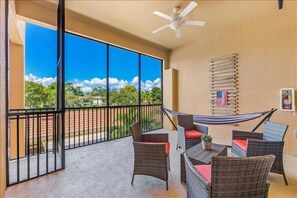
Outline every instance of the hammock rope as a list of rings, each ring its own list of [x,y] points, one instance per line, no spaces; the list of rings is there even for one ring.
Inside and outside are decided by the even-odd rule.
[[[265,120],[269,119],[271,116],[276,110],[277,109],[271,109],[270,111],[266,111],[260,112],[251,113],[236,115],[218,116],[198,115],[193,115],[193,120],[198,123],[212,125],[219,125],[234,124],[242,122],[244,122],[259,118],[260,117],[267,114],[267,115],[257,126],[262,124]],[[173,116],[184,115],[189,115],[186,113],[178,112],[171,110],[162,107],[163,110],[167,115],[168,116],[167,112],[173,115]]]

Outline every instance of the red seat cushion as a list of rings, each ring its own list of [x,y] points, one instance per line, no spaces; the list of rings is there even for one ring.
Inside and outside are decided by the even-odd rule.
[[[247,140],[238,139],[234,139],[234,140],[231,141],[243,150],[246,151],[247,149]]]
[[[198,165],[194,166],[199,173],[210,183],[211,183],[211,165]]]
[[[144,143],[155,144],[165,144],[165,149],[166,157],[170,156],[169,155],[170,149],[170,143],[168,142],[146,142]]]
[[[190,139],[201,138],[203,135],[204,134],[196,130],[189,130],[188,132],[187,130],[185,135],[187,139]]]

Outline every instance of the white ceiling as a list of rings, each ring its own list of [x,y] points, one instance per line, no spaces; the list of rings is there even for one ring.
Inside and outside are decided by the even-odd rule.
[[[253,1],[216,1],[212,0],[196,1],[199,5],[186,17],[190,19],[206,21],[205,27],[183,26],[181,30],[182,34],[182,38],[176,39],[174,31],[168,28],[156,34],[150,33],[155,29],[164,25],[169,22],[166,20],[153,14],[153,12],[157,10],[170,15],[172,14],[172,9],[176,6],[180,6],[182,10],[188,5],[190,1],[167,1],[163,0],[151,1],[146,0],[140,1],[120,1],[82,0],[68,0],[66,3],[66,9],[70,10],[109,25],[113,27],[141,38],[165,47],[169,49],[174,49],[199,39],[203,39],[212,33],[226,31],[230,28],[234,27],[239,24],[256,18],[268,12],[280,12],[277,7],[277,0]],[[286,9],[286,0],[283,8]]]

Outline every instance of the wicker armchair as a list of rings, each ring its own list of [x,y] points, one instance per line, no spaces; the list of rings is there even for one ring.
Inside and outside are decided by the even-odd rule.
[[[133,185],[134,177],[136,175],[146,175],[155,177],[165,181],[166,183],[166,188],[168,191],[168,170],[170,170],[170,160],[169,156],[170,144],[168,140],[168,134],[141,134],[141,131],[139,121],[130,126],[131,131],[132,131],[134,151],[134,169],[132,178],[131,185]]]
[[[272,154],[276,157],[272,167],[271,172],[282,174],[286,185],[288,185],[283,165],[283,155],[284,141],[284,137],[289,126],[270,121],[266,121],[263,133],[258,133],[239,131],[233,131],[232,138],[232,153],[236,156],[246,157],[266,155]]]
[[[185,154],[187,192],[187,198],[223,198],[233,198],[237,197],[244,198],[259,198],[268,197],[269,186],[270,186],[267,180],[268,175],[275,157],[273,155],[253,157],[245,157],[241,158],[217,156],[213,156],[211,165],[198,165],[194,166]]]
[[[195,124],[194,123],[193,119],[193,115],[187,115],[179,115],[177,116],[178,122],[178,127],[177,125],[178,130],[178,134],[177,145],[176,149],[180,148],[186,150],[197,144],[201,142],[201,138],[203,134],[208,134],[208,127],[206,126]]]

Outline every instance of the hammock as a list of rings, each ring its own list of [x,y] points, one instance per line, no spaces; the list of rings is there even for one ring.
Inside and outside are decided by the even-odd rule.
[[[193,118],[194,122],[205,124],[213,125],[217,125],[234,124],[251,120],[258,118],[266,114],[268,114],[258,125],[260,126],[265,120],[269,119],[272,114],[277,110],[275,109],[273,109],[269,111],[250,113],[237,115],[219,116],[196,115],[193,115]],[[187,113],[178,112],[167,109],[162,107],[163,111],[167,114],[166,111],[174,116],[183,115],[187,115]]]

